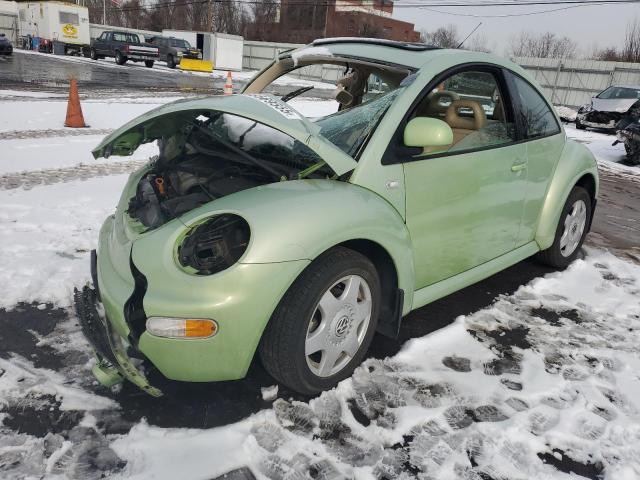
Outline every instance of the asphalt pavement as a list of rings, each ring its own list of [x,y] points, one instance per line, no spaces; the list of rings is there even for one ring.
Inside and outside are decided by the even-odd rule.
[[[129,62],[122,66],[106,61],[91,62],[73,58],[62,58],[51,55],[44,55],[16,50],[11,57],[0,57],[0,85],[4,88],[19,86],[24,88],[26,84],[48,87],[67,87],[70,76],[76,78],[80,86],[87,86],[97,89],[103,88],[129,90],[155,90],[188,91],[221,93],[224,83],[224,79],[159,68],[148,68],[142,63]]]

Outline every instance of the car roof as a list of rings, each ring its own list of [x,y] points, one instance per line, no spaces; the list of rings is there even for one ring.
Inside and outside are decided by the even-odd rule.
[[[606,90],[613,87],[614,88],[627,88],[639,90],[640,89],[640,85],[622,84],[615,84],[610,86],[605,89]]]
[[[405,66],[414,69],[419,69],[432,59],[443,55],[450,56],[455,56],[457,63],[489,63],[505,67],[520,72],[522,71],[516,64],[507,59],[491,54],[460,49],[444,49],[422,43],[404,42],[371,38],[347,37],[337,37],[318,40],[299,48],[290,50],[282,53],[280,57],[319,56],[333,56],[347,58],[361,58],[391,65]]]

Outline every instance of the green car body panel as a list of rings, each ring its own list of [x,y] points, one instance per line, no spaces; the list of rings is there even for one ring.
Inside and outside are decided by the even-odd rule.
[[[148,232],[126,214],[128,203],[146,167],[130,176],[115,213],[102,226],[98,248],[97,279],[106,316],[115,333],[126,340],[129,335],[124,309],[136,286],[131,264],[145,276],[147,283],[143,304],[146,317],[213,318],[220,327],[215,337],[196,339],[170,339],[143,332],[136,347],[169,379],[195,382],[240,379],[246,374],[265,328],[282,297],[305,268],[322,253],[335,246],[354,240],[370,242],[385,250],[394,265],[397,288],[403,290],[402,314],[470,285],[552,245],[564,203],[573,187],[583,181],[592,186],[594,198],[598,187],[597,168],[592,154],[583,146],[567,139],[563,129],[556,135],[468,153],[388,164],[382,160],[402,119],[429,82],[443,72],[462,64],[489,64],[509,69],[536,86],[528,74],[511,62],[490,55],[452,50],[409,51],[385,46],[350,42],[307,47],[286,55],[305,59],[305,48],[313,55],[342,56],[403,65],[416,73],[415,78],[390,105],[356,162],[318,134],[317,126],[298,115],[288,115],[252,95],[241,95],[175,102],[156,109],[132,121],[110,135],[94,150],[94,155],[129,154],[160,131],[172,128],[171,116],[194,110],[227,112],[254,119],[290,135],[318,153],[341,179],[285,181],[243,190],[205,204]],[[236,264],[214,275],[197,276],[183,268],[177,260],[177,247],[188,231],[213,215],[230,212],[246,219],[251,231],[249,246]],[[131,379],[119,364],[120,374]]]

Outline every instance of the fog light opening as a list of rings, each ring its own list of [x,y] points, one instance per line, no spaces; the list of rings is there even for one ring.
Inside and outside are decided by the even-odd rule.
[[[146,329],[151,335],[168,338],[206,338],[214,336],[218,330],[218,325],[214,320],[208,319],[189,319],[166,317],[151,317],[146,322]]]

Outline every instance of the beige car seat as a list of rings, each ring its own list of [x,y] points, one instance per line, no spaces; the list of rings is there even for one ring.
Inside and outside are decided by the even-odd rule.
[[[480,103],[475,101],[462,99],[463,100],[456,100],[447,108],[444,119],[452,129],[453,133],[453,146],[471,133],[485,127],[487,120],[485,112]],[[467,109],[471,109],[473,113],[473,117],[464,116],[460,116],[459,112],[462,108]]]
[[[415,116],[426,117],[443,118],[448,108],[455,100],[459,100],[459,95],[454,92],[444,90],[442,91],[437,91],[429,93],[425,100],[422,101],[416,112]]]

